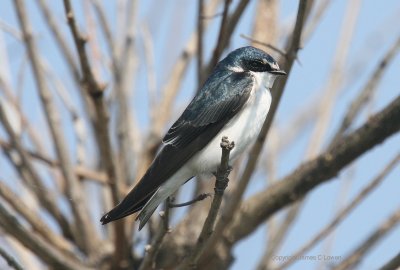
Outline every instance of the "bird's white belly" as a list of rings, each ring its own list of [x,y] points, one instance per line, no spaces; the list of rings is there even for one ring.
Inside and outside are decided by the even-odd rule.
[[[222,151],[220,145],[222,136],[227,136],[230,141],[234,141],[235,145],[234,149],[230,152],[230,161],[234,160],[241,153],[253,142],[254,142],[259,133],[269,110],[271,103],[271,95],[269,90],[264,87],[260,87],[252,95],[245,106],[218,134],[210,143],[190,160],[188,164],[196,174],[214,172],[220,163]]]

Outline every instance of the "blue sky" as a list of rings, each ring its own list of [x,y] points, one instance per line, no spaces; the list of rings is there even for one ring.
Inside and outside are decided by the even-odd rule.
[[[328,135],[335,131],[347,107],[386,51],[400,34],[398,27],[399,2],[394,0],[380,2],[372,0],[363,0],[361,6],[345,69],[348,78],[353,83],[345,85],[339,97],[329,124]],[[283,128],[287,127],[293,114],[318,95],[330,75],[333,55],[336,49],[346,7],[349,1],[341,0],[333,0],[315,32],[299,53],[300,64],[296,62],[292,71],[274,123]],[[336,179],[315,189],[308,197],[297,222],[290,232],[282,248],[276,255],[289,255],[322,228],[332,217],[338,200],[345,204],[352,197],[399,152],[400,136],[398,133],[363,156],[352,169],[353,178],[346,198],[337,198],[349,170],[342,171]],[[166,1],[156,1],[140,1],[136,23],[141,27],[147,27],[154,39],[155,69],[158,89],[162,88],[168,77],[168,73],[180,51],[196,26],[196,13],[197,1],[180,0]],[[377,190],[338,227],[332,249],[328,255],[343,256],[361,241],[396,209],[400,206],[399,185],[400,168],[398,166]],[[52,68],[65,79],[70,77],[67,69],[43,24],[40,14],[32,1],[27,1],[29,8],[29,14],[35,32],[39,37],[37,41],[39,48]],[[253,235],[241,242],[235,249],[235,261],[231,269],[253,269],[264,252],[266,227],[262,225]],[[382,79],[369,112],[379,111],[400,93],[399,84],[400,57],[397,55]],[[146,67],[141,64],[134,80],[132,104],[136,119],[142,128],[148,128],[149,112],[147,91]],[[364,260],[360,269],[373,269],[378,267],[399,251],[400,229],[398,228],[380,242]],[[278,176],[284,176],[297,166],[303,158],[310,136],[310,129],[299,135],[295,143],[278,159]],[[22,85],[23,92],[22,97],[23,107],[37,126],[47,129],[40,108],[31,74],[28,69]],[[24,49],[20,42],[7,34],[3,34],[9,55],[12,85],[20,83],[17,75],[25,58]],[[255,11],[255,1],[251,1],[242,18],[234,34],[228,51],[249,44],[239,34],[251,35],[252,22]],[[192,61],[182,85],[176,107],[177,114],[187,104],[195,90],[195,62]],[[281,2],[280,17],[281,25],[288,24],[295,19],[297,8],[297,1],[285,0]],[[17,28],[15,16],[11,1],[2,1],[0,12],[0,21]],[[211,55],[219,25],[218,20],[213,20],[208,29],[204,43],[206,58]],[[247,197],[265,187],[265,179],[258,173],[254,178],[246,194]],[[104,1],[114,34],[117,32],[114,2]],[[63,128],[72,147],[75,141],[64,109],[62,116],[65,121]],[[307,269],[314,268],[315,262],[303,261],[292,265],[291,269]],[[55,13],[64,18],[62,1],[49,1]],[[1,164],[3,177],[12,178],[16,174],[5,164]],[[318,245],[306,255],[320,255],[322,245]],[[75,9],[82,20],[82,5],[73,0]],[[364,122],[368,112],[364,112],[357,122],[358,126]],[[138,44],[138,51],[143,55],[143,43],[139,37]],[[104,40],[99,34],[100,47],[105,48]],[[104,73],[103,81],[109,80],[108,74]],[[76,93],[71,91],[72,99],[76,99]],[[357,70],[352,63],[360,63]],[[0,128],[0,136],[5,136]],[[48,132],[43,132],[43,136],[48,136]],[[64,25],[65,33],[69,33]],[[67,87],[74,88],[71,83]],[[233,0],[234,5],[239,1]]]

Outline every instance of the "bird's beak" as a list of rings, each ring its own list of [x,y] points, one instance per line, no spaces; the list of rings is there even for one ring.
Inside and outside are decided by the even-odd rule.
[[[287,73],[285,71],[281,70],[276,70],[272,71],[268,71],[272,74],[281,76],[282,75],[287,75]]]

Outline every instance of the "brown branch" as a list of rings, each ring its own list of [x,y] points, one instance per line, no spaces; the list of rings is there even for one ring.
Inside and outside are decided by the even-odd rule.
[[[399,266],[400,268],[400,253],[399,253],[396,255],[389,261],[383,266],[379,269],[382,270],[391,270],[398,269]]]
[[[78,52],[82,71],[82,86],[89,94],[93,102],[96,113],[96,119],[94,126],[97,137],[97,141],[101,156],[101,160],[106,169],[106,171],[110,181],[110,187],[114,206],[120,201],[119,187],[121,180],[118,174],[117,168],[114,162],[114,153],[112,149],[110,135],[108,130],[109,118],[105,103],[103,97],[105,86],[98,83],[94,77],[85,48],[86,40],[80,33],[78,30],[71,4],[69,0],[64,0],[65,11],[70,29]],[[115,241],[114,264],[117,269],[124,264],[127,256],[127,240],[125,237],[125,223],[124,219],[114,223]]]
[[[400,222],[400,209],[398,209],[386,220],[372,233],[353,250],[340,264],[335,266],[330,269],[337,270],[356,269],[358,265],[361,261],[371,249],[375,245],[387,234],[394,229],[396,225]]]
[[[55,39],[57,45],[62,53],[62,55],[68,64],[67,66],[70,70],[74,78],[76,83],[79,84],[79,70],[75,59],[71,49],[68,45],[68,43],[65,38],[61,33],[60,28],[57,24],[57,20],[50,9],[47,1],[43,0],[37,0],[38,6],[46,22],[46,24],[49,28]]]
[[[67,241],[63,238],[58,235],[41,220],[36,212],[31,210],[32,208],[21,200],[20,200],[18,195],[13,192],[13,191],[0,181],[0,197],[3,199],[32,226],[33,231],[34,231],[40,235],[49,243],[55,248],[60,251],[67,256],[73,256],[74,248],[71,243]]]
[[[197,36],[198,34],[197,43],[197,76],[198,84],[197,91],[199,91],[202,85],[204,80],[203,69],[203,39],[204,31],[203,14],[205,9],[204,6],[204,0],[198,0],[198,7],[197,28]]]
[[[6,232],[11,235],[32,252],[42,259],[46,263],[57,269],[71,270],[90,269],[80,262],[62,253],[61,253],[46,241],[37,235],[23,227],[18,221],[16,217],[12,215],[0,204],[0,225],[4,230]]]
[[[253,196],[244,203],[241,209],[236,215],[233,223],[230,229],[226,231],[226,237],[230,243],[234,243],[246,236],[250,233],[265,220],[278,210],[301,198],[317,186],[331,179],[338,174],[340,170],[365,153],[369,150],[400,130],[400,122],[394,119],[400,119],[400,95],[394,100],[387,107],[373,116],[358,129],[341,139],[337,146],[329,149],[314,159],[305,163],[290,174],[267,189]],[[243,220],[246,220],[246,226],[243,226]]]
[[[23,270],[24,268],[9,254],[1,247],[0,248],[0,255],[7,263],[10,267],[16,270]]]
[[[229,181],[228,177],[232,168],[229,165],[229,160],[230,152],[234,147],[234,142],[229,142],[228,138],[224,136],[221,142],[222,153],[220,166],[218,168],[216,174],[215,189],[214,187],[215,192],[213,200],[208,214],[194,248],[190,254],[182,263],[179,267],[180,270],[192,268],[196,268],[197,263],[199,259],[204,252],[204,250],[209,239],[213,232],[215,223],[219,209],[221,205],[224,192],[227,186]]]
[[[2,146],[6,151],[4,152],[14,166],[18,174],[20,174],[22,179],[24,179],[27,185],[35,188],[31,189],[40,203],[47,212],[56,219],[66,237],[71,239],[73,236],[73,231],[67,219],[58,208],[56,200],[53,193],[47,192],[42,192],[47,190],[44,185],[39,175],[35,169],[31,161],[29,156],[22,145],[20,139],[13,129],[2,106],[0,106],[0,121],[3,125],[8,135],[11,142],[12,148],[16,150],[19,156],[19,160],[17,161],[12,157],[7,149]]]
[[[100,184],[104,185],[108,184],[109,179],[107,175],[103,172],[96,171],[87,167],[77,165],[79,166],[75,166],[74,171],[76,175],[80,180],[87,179],[92,180]],[[46,154],[26,149],[22,149],[29,157],[34,158],[43,163],[51,167],[51,168],[55,168],[59,169],[60,164],[58,161],[51,158],[46,155]],[[14,149],[18,151],[12,144],[7,142],[0,139],[0,146],[5,150],[9,152]]]
[[[51,94],[47,87],[40,64],[38,52],[33,38],[23,0],[18,0],[14,2],[15,6],[30,60],[40,98],[51,133],[57,156],[60,162],[61,169],[66,185],[70,204],[75,220],[78,234],[77,238],[81,247],[85,252],[90,253],[96,248],[96,244],[97,236],[92,224],[89,219],[89,216],[83,196],[81,187],[73,171],[66,143],[60,122],[60,117],[51,96]]]
[[[351,202],[346,205],[343,209],[341,209],[334,219],[323,229],[318,233],[308,242],[302,247],[292,254],[293,257],[297,257],[303,255],[308,251],[320,241],[326,237],[333,229],[337,227],[340,222],[347,216],[380,184],[381,184],[386,177],[396,166],[400,160],[400,156],[398,153],[381,172],[365,187],[354,197]],[[276,268],[279,269],[285,269],[296,261],[292,260],[287,260],[286,262]]]

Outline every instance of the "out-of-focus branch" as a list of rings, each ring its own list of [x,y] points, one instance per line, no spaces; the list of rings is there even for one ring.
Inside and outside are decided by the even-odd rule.
[[[216,174],[215,189],[214,187],[215,192],[213,200],[209,212],[197,241],[197,242],[189,257],[184,260],[178,269],[182,270],[192,268],[196,268],[197,262],[203,253],[207,243],[214,230],[214,226],[220,206],[221,206],[223,195],[229,181],[228,177],[231,170],[229,164],[229,160],[230,152],[234,147],[234,141],[230,142],[227,137],[223,137],[221,143],[222,153],[220,166],[218,168]]]
[[[68,43],[65,38],[61,33],[60,28],[57,24],[57,20],[50,9],[47,1],[43,0],[37,0],[38,5],[39,9],[42,13],[47,25],[52,33],[56,41],[57,47],[58,45],[65,59],[68,64],[67,66],[70,70],[77,84],[79,84],[79,70],[72,51],[68,46]]]
[[[230,229],[226,231],[225,237],[231,243],[235,243],[255,230],[255,228],[274,213],[291,203],[298,200],[314,188],[330,179],[339,173],[339,171],[372,148],[400,130],[400,122],[393,119],[400,119],[400,95],[385,108],[373,116],[358,129],[341,139],[337,146],[330,148],[314,159],[302,165],[290,174],[267,189],[253,196],[245,202],[237,213]]]
[[[204,80],[203,69],[203,42],[204,26],[203,17],[205,8],[204,7],[204,0],[198,0],[198,7],[197,28],[197,36],[198,34],[197,43],[197,75],[198,85],[197,90],[199,91],[202,85]]]
[[[338,265],[332,268],[332,270],[340,270],[355,269],[368,252],[387,234],[394,229],[396,225],[400,222],[400,209],[398,209],[386,220],[372,233],[362,242]]]
[[[9,254],[1,247],[0,248],[0,255],[7,263],[10,267],[16,270],[23,270],[24,268]]]
[[[119,186],[121,183],[116,166],[114,162],[114,153],[112,149],[110,136],[108,128],[109,118],[105,103],[103,97],[105,86],[98,83],[93,74],[90,64],[88,56],[85,49],[86,40],[78,30],[71,4],[69,0],[64,0],[64,6],[68,22],[79,56],[82,73],[82,86],[89,94],[93,102],[96,113],[95,130],[97,137],[97,141],[101,156],[101,160],[106,169],[110,181],[109,182],[114,206],[118,203],[120,198],[119,190]],[[114,265],[118,268],[125,263],[127,252],[127,240],[125,237],[125,223],[123,219],[114,223],[115,240]]]
[[[389,270],[398,269],[399,266],[400,268],[400,253],[399,253],[393,257],[393,258],[380,268],[380,270]]]
[[[212,237],[210,246],[214,244],[225,229],[227,225],[232,219],[237,210],[237,209],[241,202],[241,199],[253,173],[270,127],[279,103],[280,98],[287,80],[287,78],[283,78],[282,81],[278,81],[271,93],[277,93],[272,102],[268,115],[258,136],[255,144],[251,150],[245,169],[237,185],[233,191],[221,216],[216,226],[215,232]],[[297,52],[299,49],[300,44],[299,44],[305,16],[307,1],[305,0],[301,0],[299,3],[298,13],[295,27],[291,39],[290,37],[291,42],[288,42],[287,57],[283,63],[283,69],[289,74],[294,61],[297,56]],[[212,252],[212,249],[208,249],[208,253]]]
[[[305,245],[295,252],[294,252],[292,256],[295,257],[303,255],[324,238],[335,228],[339,225],[341,221],[345,219],[351,212],[353,210],[376,188],[395,167],[399,163],[400,159],[399,153],[386,167],[364,188],[360,191],[348,205],[341,210],[339,212],[333,220],[323,229],[318,233],[308,242]],[[279,269],[285,269],[296,261],[292,260],[287,260],[286,262],[276,268]]]
[[[38,256],[45,262],[53,267],[57,269],[74,270],[79,270],[90,269],[81,263],[77,260],[62,253],[61,253],[46,241],[41,238],[37,235],[28,230],[21,225],[18,221],[16,217],[12,215],[0,204],[0,225],[4,230],[6,232],[11,235],[15,238],[27,248],[32,252]]]
[[[81,187],[73,171],[69,155],[65,138],[61,128],[60,117],[51,96],[51,94],[47,87],[40,64],[39,55],[34,42],[23,0],[18,0],[14,2],[17,13],[19,22],[22,30],[24,39],[28,52],[40,98],[51,133],[57,155],[60,162],[61,170],[64,177],[70,204],[76,223],[76,232],[80,234],[76,237],[82,242],[80,244],[82,249],[89,254],[96,248],[96,244],[97,236],[89,219],[89,216],[83,196]]]
[[[281,56],[286,57],[286,53],[280,49],[272,45],[255,39],[246,35],[242,34],[239,36],[253,43],[254,44],[263,46],[276,52],[281,55]]]
[[[0,106],[0,121],[3,125],[8,135],[10,140],[13,147],[17,152],[19,156],[19,160],[15,161],[11,155],[6,151],[6,155],[13,164],[16,170],[26,182],[28,186],[36,187],[32,189],[32,190],[38,200],[46,211],[56,219],[62,229],[65,236],[69,238],[73,236],[72,230],[67,218],[65,217],[57,206],[56,200],[52,193],[48,192],[42,192],[46,190],[46,189],[39,175],[35,169],[32,163],[28,154],[24,149],[20,140],[18,136],[13,129],[7,116],[2,106]]]
[[[62,252],[67,256],[73,256],[73,247],[70,242],[67,241],[54,232],[39,217],[29,206],[24,203],[24,201],[20,200],[18,195],[13,192],[13,191],[0,181],[0,197],[10,204],[16,212],[20,214],[32,227],[33,230],[40,235],[54,247]]]
[[[348,108],[346,113],[339,127],[330,143],[330,147],[334,146],[337,142],[344,134],[346,132],[362,109],[371,98],[385,72],[387,68],[398,52],[400,48],[400,36],[393,45],[387,52],[385,56],[383,57],[366,83],[361,90],[358,95],[352,102]]]
[[[107,185],[109,180],[107,175],[103,172],[99,172],[91,169],[84,166],[77,165],[74,169],[76,176],[80,179],[88,179],[100,183],[98,184]],[[59,169],[60,165],[58,161],[54,160],[42,153],[36,152],[26,149],[23,150],[29,157],[34,158],[53,168]],[[13,150],[14,148],[12,144],[4,141],[0,139],[0,145],[4,150],[9,151]]]

